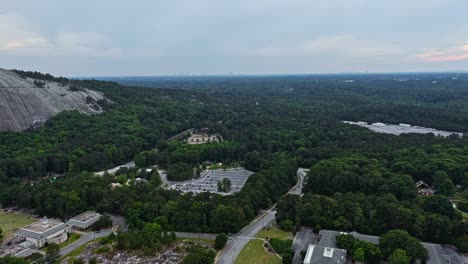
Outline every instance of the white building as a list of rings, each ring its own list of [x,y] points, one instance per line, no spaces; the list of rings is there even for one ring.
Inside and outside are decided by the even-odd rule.
[[[307,252],[303,264],[345,264],[346,262],[347,253],[346,250],[320,246],[312,244],[309,244]]]
[[[41,248],[47,243],[62,243],[68,239],[68,232],[70,232],[70,227],[64,223],[60,221],[54,220],[50,220],[44,217],[44,219],[33,223],[20,229],[15,232],[17,236],[33,243],[37,248]]]
[[[88,211],[72,218],[68,221],[67,222],[68,225],[73,227],[77,229],[86,229],[90,227],[93,224],[100,219],[101,215],[99,213],[92,211]]]
[[[218,142],[220,141],[218,135],[214,134],[206,134],[204,133],[200,134],[196,133],[198,134],[192,134],[187,140],[188,143],[191,144],[204,144],[210,142]]]

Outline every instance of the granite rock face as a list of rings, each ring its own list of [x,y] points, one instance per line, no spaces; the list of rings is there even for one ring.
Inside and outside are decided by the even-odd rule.
[[[45,83],[42,88],[37,87],[33,79],[19,75],[11,71],[0,69],[0,131],[22,131],[31,128],[40,126],[46,122],[50,118],[63,111],[70,111],[75,110],[85,114],[97,114],[103,112],[102,107],[96,102],[101,99],[105,99],[101,93],[94,91],[80,88],[78,91],[72,91],[68,85],[64,86],[56,82],[44,81],[40,81]]]

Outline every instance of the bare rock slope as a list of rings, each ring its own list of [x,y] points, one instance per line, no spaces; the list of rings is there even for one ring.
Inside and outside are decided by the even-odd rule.
[[[95,114],[103,112],[97,101],[105,98],[102,94],[93,90],[81,89],[73,91],[68,85],[62,85],[56,82],[52,82],[46,81],[42,88],[37,87],[33,79],[18,75],[14,72],[0,69],[0,131],[21,131],[33,127],[39,126],[55,115],[63,111],[74,110],[87,114]]]

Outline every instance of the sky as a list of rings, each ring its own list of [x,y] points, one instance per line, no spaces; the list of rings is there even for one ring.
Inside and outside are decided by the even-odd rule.
[[[468,71],[468,1],[464,0],[231,0],[86,0],[74,1],[52,0],[0,0],[0,67],[39,71],[64,76],[136,76],[198,74],[291,74],[318,73],[369,72],[460,71]]]

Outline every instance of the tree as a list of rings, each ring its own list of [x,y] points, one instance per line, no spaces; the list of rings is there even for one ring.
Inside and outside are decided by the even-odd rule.
[[[167,172],[167,176],[168,180],[175,181],[182,181],[191,179],[193,175],[193,169],[189,164],[181,162],[178,162],[168,167]]]
[[[287,219],[285,220],[284,220],[280,222],[279,221],[279,225],[281,228],[282,229],[286,231],[292,231],[294,227],[294,223],[291,220]]]
[[[55,243],[49,243],[46,249],[46,257],[45,259],[47,264],[51,264],[58,263],[60,258],[60,247]]]
[[[450,218],[454,216],[455,212],[453,207],[452,204],[449,199],[444,196],[440,195],[435,195],[426,199],[423,204],[423,209],[429,212],[430,212],[446,216]]]
[[[139,168],[143,168],[147,166],[146,152],[141,152],[136,156],[134,160],[135,164],[135,166]]]
[[[459,201],[457,204],[457,206],[461,211],[465,212],[468,212],[468,201],[464,200],[461,200],[463,201]]]
[[[0,226],[0,242],[3,238],[3,231]]]
[[[82,258],[78,258],[74,260],[73,263],[74,264],[86,264],[85,260]]]
[[[407,252],[412,261],[415,261],[419,259],[423,261],[427,258],[427,250],[421,245],[420,241],[415,238],[411,236],[405,231],[395,229],[397,230],[392,230],[383,235],[379,239],[379,247],[381,248],[384,258],[388,258],[396,249],[402,249]]]
[[[281,255],[282,259],[282,263],[285,264],[292,264],[293,260],[293,258],[292,254],[283,254]]]
[[[217,185],[219,193],[220,192],[229,192],[231,189],[231,183],[230,179],[224,177],[222,181],[218,181]]]
[[[216,257],[216,252],[210,249],[206,249],[200,246],[194,246],[188,250],[191,252],[185,257],[184,258],[182,262],[184,264],[210,264],[214,263],[215,255]]]
[[[454,194],[455,188],[455,186],[453,182],[445,171],[438,171],[434,174],[433,179],[433,184],[438,194],[446,196],[450,196]]]
[[[219,250],[223,248],[227,242],[228,241],[228,237],[225,233],[221,233],[217,235],[215,241],[215,249]]]
[[[365,261],[365,253],[363,248],[358,248],[354,253],[353,257],[354,261],[358,262],[359,263],[364,263]]]
[[[5,257],[0,257],[0,264],[28,264],[29,262],[23,258],[17,257],[7,256]]]
[[[389,258],[390,262],[390,264],[410,264],[410,257],[407,256],[406,252],[402,249],[396,249]]]

